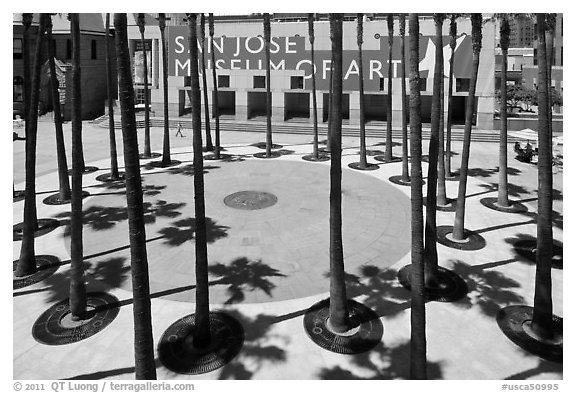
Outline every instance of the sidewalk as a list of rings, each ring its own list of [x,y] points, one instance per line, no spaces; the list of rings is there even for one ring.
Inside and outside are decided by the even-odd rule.
[[[274,142],[293,152],[271,161],[251,157],[261,150],[248,145],[265,140],[263,134],[227,131],[221,136],[227,152],[243,159],[235,162],[205,161],[207,213],[216,229],[209,247],[209,263],[220,266],[225,273],[211,275],[211,310],[224,310],[242,322],[246,336],[243,350],[227,366],[206,374],[193,376],[174,374],[157,362],[158,379],[408,379],[410,324],[409,293],[398,285],[394,272],[410,262],[409,248],[410,188],[394,185],[387,178],[401,173],[401,163],[383,164],[375,171],[358,172],[348,169],[347,164],[358,160],[357,138],[343,138],[344,242],[347,272],[355,277],[348,283],[349,295],[375,309],[385,326],[382,342],[371,352],[353,356],[333,354],[314,345],[304,331],[301,312],[328,295],[327,214],[328,163],[305,163],[300,156],[311,153],[311,135],[274,134]],[[509,341],[500,331],[494,317],[498,308],[511,304],[533,304],[535,266],[516,255],[509,242],[521,236],[536,236],[535,222],[537,177],[536,166],[516,161],[510,144],[509,167],[512,200],[525,200],[529,213],[508,214],[486,209],[479,199],[497,194],[489,189],[497,180],[497,143],[473,143],[467,192],[466,228],[482,233],[488,246],[476,252],[454,250],[438,244],[439,263],[458,272],[467,282],[471,292],[458,303],[427,303],[427,344],[430,378],[455,380],[500,379],[563,379],[563,366],[531,356]],[[63,346],[45,346],[34,341],[30,330],[37,317],[52,304],[67,297],[67,265],[62,266],[52,279],[13,292],[13,379],[134,379],[132,305],[123,305],[117,318],[103,331],[83,341]],[[189,238],[161,238],[171,226],[185,227],[193,212],[191,165],[191,131],[186,129],[184,138],[174,138],[175,130],[171,134],[173,158],[183,162],[178,167],[161,169],[142,168],[152,220],[147,226],[148,252],[151,270],[154,343],[175,320],[194,312],[193,290],[161,295],[168,290],[194,285],[193,245]],[[83,176],[84,188],[92,194],[84,200],[84,209],[101,214],[101,208],[123,208],[122,195],[100,186],[94,178],[108,170],[106,129],[84,123],[85,163],[99,167],[101,171]],[[88,290],[107,290],[122,301],[131,299],[128,252],[86,259]],[[46,206],[41,201],[57,188],[53,125],[40,124],[38,148],[37,204],[39,217],[63,217],[70,205]],[[106,228],[88,224],[84,226],[85,256],[127,245],[126,220],[95,213],[93,223],[109,222]],[[222,205],[223,197],[233,192],[257,187],[278,195],[278,204],[249,217]],[[65,224],[36,241],[36,253],[56,255],[64,262],[70,259]],[[554,175],[556,223],[553,237],[563,242],[563,172]],[[249,266],[261,267],[259,284],[233,280],[235,261],[244,257]],[[563,271],[552,270],[554,314],[563,317]],[[17,190],[23,187],[23,145],[14,144],[14,180]],[[152,150],[160,151],[162,128],[152,128]],[[438,225],[453,225],[453,212],[438,212]],[[13,203],[13,223],[21,222],[23,202]],[[380,138],[368,140],[369,149],[384,150]],[[456,197],[458,182],[447,182],[448,197]],[[18,258],[21,242],[13,242],[13,260]],[[122,155],[121,132],[117,129],[118,151]],[[453,168],[459,168],[460,155],[453,158]],[[454,142],[453,151],[461,152],[461,142]],[[394,155],[402,153],[399,145],[394,147]],[[70,127],[64,127],[68,143]]]

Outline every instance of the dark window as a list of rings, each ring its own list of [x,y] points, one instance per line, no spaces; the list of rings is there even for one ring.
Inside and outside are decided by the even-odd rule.
[[[380,91],[384,91],[384,78],[379,78],[379,89]]]
[[[16,102],[23,102],[23,84],[24,80],[21,76],[17,76],[13,78],[13,101]]]
[[[230,86],[230,76],[228,75],[218,75],[218,87],[229,88]]]
[[[290,83],[290,88],[293,89],[303,89],[304,87],[304,77],[302,76],[291,76]]]
[[[97,59],[97,42],[96,40],[92,40],[91,43],[91,59],[93,60]]]
[[[470,83],[470,79],[468,78],[456,78],[456,92],[467,92],[469,91]]]
[[[419,81],[419,90],[422,91],[426,91],[427,87],[427,79],[425,78],[420,78]]]
[[[184,79],[184,86],[191,86],[191,77],[189,76],[185,76]]]
[[[67,39],[66,52],[66,59],[71,59],[72,57],[72,43],[71,39]]]
[[[22,47],[23,43],[22,39],[14,38],[13,41],[13,59],[22,59],[23,57],[23,49]]]
[[[533,65],[538,65],[537,50],[537,48],[534,48],[533,63]]]
[[[264,76],[254,76],[253,79],[253,87],[256,88],[266,88],[266,77]]]

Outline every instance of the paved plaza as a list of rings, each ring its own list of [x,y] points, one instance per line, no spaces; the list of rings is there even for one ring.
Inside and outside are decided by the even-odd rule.
[[[222,368],[202,375],[177,375],[157,361],[158,379],[407,379],[409,375],[410,293],[396,281],[396,272],[410,262],[410,187],[395,185],[388,178],[401,174],[401,162],[385,164],[368,158],[380,167],[372,172],[348,169],[348,164],[358,160],[359,139],[343,137],[343,239],[348,295],[374,309],[385,327],[382,342],[371,351],[356,355],[339,355],[320,348],[311,341],[303,328],[303,314],[311,305],[329,296],[329,162],[309,162],[301,159],[312,151],[312,135],[274,134],[274,143],[282,145],[283,156],[269,160],[252,157],[263,150],[251,145],[266,140],[263,133],[225,131],[221,137],[225,152],[234,158],[224,161],[204,160],[211,310],[223,310],[242,322],[246,341],[238,356]],[[498,143],[473,141],[467,192],[465,227],[481,234],[487,245],[479,251],[456,250],[438,244],[439,264],[461,275],[470,289],[466,298],[454,303],[428,302],[426,307],[428,372],[431,379],[468,380],[519,379],[563,379],[563,365],[537,358],[514,345],[500,330],[494,317],[501,307],[514,304],[533,305],[535,265],[515,252],[512,245],[516,240],[536,237],[537,165],[516,160],[512,143],[509,150],[510,199],[524,203],[529,211],[513,214],[490,210],[480,203],[481,198],[497,196]],[[41,282],[13,292],[13,379],[134,379],[132,294],[125,189],[97,181],[95,177],[109,171],[108,129],[84,121],[83,136],[85,163],[101,170],[83,176],[83,187],[91,194],[84,199],[84,253],[88,291],[106,291],[122,301],[118,317],[100,333],[74,344],[51,346],[37,343],[30,332],[37,317],[53,304],[68,297],[70,249],[69,226],[70,205],[48,206],[41,201],[58,190],[53,123],[39,121],[36,187],[38,218],[57,218],[62,224],[55,230],[36,239],[36,254],[55,255],[63,264],[54,275]],[[172,158],[182,163],[168,168],[156,168],[141,160],[155,346],[170,324],[194,311],[194,213],[191,129],[184,129],[184,137],[175,137],[176,130],[171,130]],[[223,203],[226,197],[240,191],[258,191],[273,194],[278,201],[262,210],[237,210]],[[554,174],[554,240],[563,243],[563,170]],[[16,141],[13,146],[14,183],[17,190],[24,187],[24,142]],[[563,270],[552,269],[554,313],[563,318]],[[151,128],[153,151],[162,151],[162,128]],[[437,211],[437,226],[453,224],[454,212]],[[459,168],[462,142],[453,141],[453,169]],[[23,201],[13,203],[13,224],[22,222]],[[369,138],[368,149],[383,150],[383,138]],[[448,198],[456,198],[458,181],[447,181]],[[121,130],[117,129],[119,164],[123,166]],[[70,162],[70,123],[64,124],[64,130]],[[21,241],[13,241],[13,260],[18,259]],[[394,140],[394,155],[401,156],[400,140]],[[145,132],[138,130],[141,147]],[[424,141],[424,155],[429,141]]]

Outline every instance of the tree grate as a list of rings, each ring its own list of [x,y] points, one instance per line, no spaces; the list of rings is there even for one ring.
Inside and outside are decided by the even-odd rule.
[[[505,207],[498,205],[498,198],[494,197],[481,198],[480,202],[482,205],[496,211],[508,213],[523,213],[528,211],[527,207],[521,203],[515,202],[510,202],[509,206]]]
[[[55,229],[60,225],[60,221],[53,219],[38,219],[38,229],[34,233],[34,237],[39,237],[47,234],[51,232]],[[23,234],[23,230],[24,224],[23,222],[13,225],[13,241],[18,241],[22,240]]]
[[[330,156],[328,154],[319,152],[318,154],[318,158],[316,158],[313,154],[307,155],[302,156],[302,159],[306,161],[315,162],[319,162],[326,161],[330,160]]]
[[[259,142],[251,144],[251,146],[256,147],[260,149],[266,149],[267,147],[267,146],[266,142]],[[284,147],[283,145],[276,144],[272,143],[271,145],[271,149],[280,149]]]
[[[437,226],[437,237],[438,243],[451,248],[467,251],[474,251],[482,249],[486,246],[486,241],[481,235],[476,232],[469,230],[464,229],[465,238],[462,242],[449,239],[447,236],[453,233],[453,226]]]
[[[43,203],[47,205],[61,205],[71,203],[71,198],[69,199],[61,199],[60,197],[60,193],[56,193],[54,194],[49,196],[43,200]],[[82,191],[82,198],[84,198],[90,195],[91,194],[87,191]]]
[[[348,301],[348,309],[351,326],[358,326],[358,329],[350,335],[344,335],[333,332],[327,325],[329,314],[329,309],[330,299],[325,299],[311,306],[306,312],[304,316],[304,327],[306,332],[312,341],[320,347],[329,351],[341,354],[356,354],[368,351],[380,343],[383,335],[383,325],[378,316],[374,311],[362,304],[350,299]]]
[[[54,256],[48,255],[38,255],[35,256],[37,271],[33,274],[22,277],[13,276],[13,288],[14,290],[23,288],[37,283],[51,276],[57,271],[61,264],[60,259]],[[18,259],[13,262],[13,272],[15,272],[18,263]]]
[[[13,202],[17,202],[21,201],[25,199],[25,191],[23,190],[14,190],[13,193]]]
[[[256,153],[253,155],[254,157],[263,159],[276,158],[283,156],[281,155],[283,154],[278,151],[272,151],[268,157],[266,154],[266,152],[262,152]]]
[[[369,163],[364,167],[362,167],[360,162],[354,162],[347,165],[352,169],[366,171],[376,170],[380,167],[378,166],[380,165]]]
[[[401,175],[397,175],[389,177],[389,181],[395,184],[403,186],[411,186],[411,181],[412,180],[404,181]],[[425,183],[425,180],[422,180],[422,185],[426,184]]]
[[[224,198],[224,204],[229,207],[241,210],[257,210],[270,207],[276,204],[278,199],[274,194],[260,191],[241,191],[229,195]]]
[[[426,301],[449,302],[455,302],[465,297],[469,291],[467,284],[459,275],[448,269],[438,266],[437,285],[432,287],[424,287],[424,293]],[[412,265],[406,265],[398,271],[398,280],[402,286],[409,290],[411,289],[411,277]]]
[[[194,346],[192,333],[195,326],[195,314],[188,315],[174,322],[164,333],[158,345],[158,355],[162,364],[171,371],[181,374],[189,374],[194,375],[207,373],[220,368],[232,360],[240,351],[244,342],[244,331],[240,323],[229,315],[219,312],[209,312],[211,342],[206,347],[198,348]]]
[[[119,312],[119,301],[115,296],[102,292],[96,292],[92,293],[87,293],[87,318],[78,322],[76,326],[64,326],[61,321],[70,314],[69,298],[55,304],[43,313],[36,321],[33,326],[32,331],[34,339],[40,343],[48,345],[62,345],[74,343],[85,339],[94,335],[102,330],[110,324],[117,316]]]
[[[125,173],[123,172],[119,172],[117,178],[112,177],[112,173],[107,173],[99,175],[95,178],[96,180],[101,182],[108,183],[119,181],[124,181],[125,179]]]
[[[555,343],[542,341],[528,334],[523,326],[533,320],[533,307],[518,305],[505,307],[499,310],[496,317],[498,325],[504,334],[515,344],[525,350],[543,359],[558,363],[563,363],[563,338]],[[552,325],[553,335],[557,337],[563,337],[563,319],[555,315],[552,315]]]
[[[537,239],[524,239],[515,242],[513,246],[514,249],[518,254],[532,262],[537,263]],[[553,242],[552,247],[552,252],[551,267],[558,269],[563,269],[563,246],[557,242]]]
[[[176,166],[181,164],[181,161],[177,160],[171,159],[169,163],[168,164],[164,164],[163,161],[153,161],[147,164],[148,165],[151,167],[158,168],[164,168]]]
[[[95,172],[99,170],[99,168],[94,166],[85,166],[83,171],[81,172],[84,176],[84,174],[89,174]],[[68,170],[68,175],[71,176],[72,176],[73,172],[72,168]]]
[[[391,156],[393,157],[389,160],[383,155],[379,155],[374,157],[375,160],[385,163],[392,163],[401,162],[402,160],[402,158],[397,156]]]
[[[139,154],[139,158],[142,159],[152,159],[156,158],[161,157],[161,154],[157,152],[152,152],[149,156],[144,154],[145,153]]]

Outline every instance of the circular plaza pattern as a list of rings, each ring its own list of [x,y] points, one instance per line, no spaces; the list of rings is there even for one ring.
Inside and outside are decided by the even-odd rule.
[[[329,204],[330,176],[329,165],[283,160],[268,161],[249,159],[235,162],[212,162],[204,167],[210,290],[210,303],[255,303],[295,299],[327,292],[329,288]],[[147,247],[152,297],[189,302],[195,301],[194,197],[192,164],[185,162],[177,167],[142,170],[146,224]],[[384,269],[395,263],[410,250],[410,212],[409,199],[391,185],[372,176],[343,168],[343,246],[347,273],[361,278],[360,266],[371,265]],[[124,190],[120,183],[91,186],[91,197],[84,200],[84,255],[93,277],[116,287],[131,290],[128,220]],[[225,203],[226,197],[245,190],[276,198],[265,199],[266,208],[257,210],[232,208]],[[68,249],[70,240],[66,232],[65,239]]]

